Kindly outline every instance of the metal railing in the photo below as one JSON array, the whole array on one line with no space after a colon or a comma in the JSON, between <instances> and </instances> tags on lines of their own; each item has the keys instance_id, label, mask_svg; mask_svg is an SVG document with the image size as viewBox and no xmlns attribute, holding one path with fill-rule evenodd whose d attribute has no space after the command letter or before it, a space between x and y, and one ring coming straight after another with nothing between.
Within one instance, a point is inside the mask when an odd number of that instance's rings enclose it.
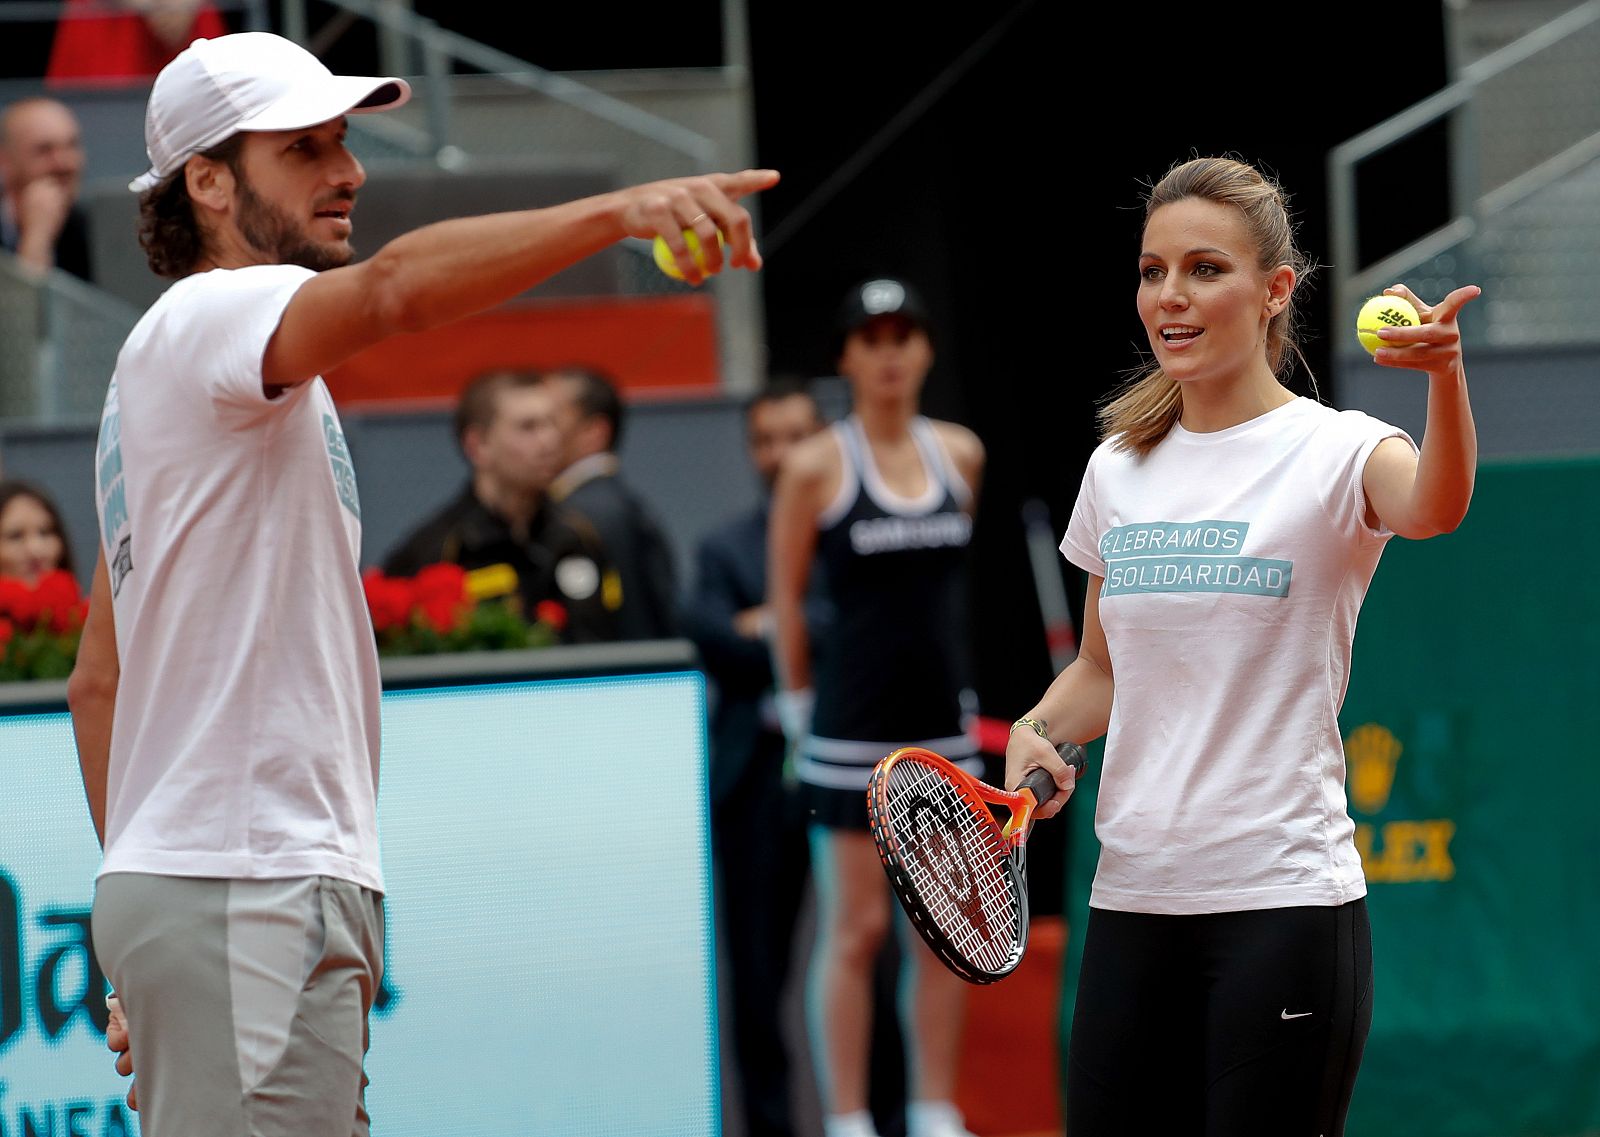
<instances>
[{"instance_id":1,"label":"metal railing","mask_svg":"<svg viewBox=\"0 0 1600 1137\"><path fill-rule=\"evenodd\" d=\"M52 423L98 417L120 347L140 316L136 308L62 271L56 269L42 275L27 271L12 255L0 251L0 417Z\"/></svg>"},{"instance_id":2,"label":"metal railing","mask_svg":"<svg viewBox=\"0 0 1600 1137\"><path fill-rule=\"evenodd\" d=\"M397 122L390 116L373 116L359 125L408 155L433 158L448 169L463 156L451 138L450 78L457 63L492 75L515 88L545 96L677 153L699 168L709 168L719 152L715 140L586 85L449 30L413 12L407 4L393 0L325 0L345 17L370 21L378 30L387 56L408 63L398 73L423 75L431 80L419 94L425 107L426 129L420 132ZM54 24L67 12L67 6L57 0L10 0L0 5L0 24ZM245 30L264 30L273 26L267 0L212 0L214 7L225 13L239 13ZM314 42L305 0L284 0L281 33L303 45ZM74 13L77 18L125 15L124 9L108 5L103 12ZM742 37L740 28L730 27L731 33Z\"/></svg>"},{"instance_id":3,"label":"metal railing","mask_svg":"<svg viewBox=\"0 0 1600 1137\"><path fill-rule=\"evenodd\" d=\"M391 0L327 0L335 7L377 25L391 47L413 66L405 69L429 78L421 95L426 107L427 141L432 155L444 169L459 163L463 155L452 139L449 79L458 63L492 75L511 86L561 102L588 115L674 151L699 166L708 167L717 157L718 147L712 139L566 77L449 30ZM301 43L312 42L305 0L285 0L283 7L284 35Z\"/></svg>"},{"instance_id":4,"label":"metal railing","mask_svg":"<svg viewBox=\"0 0 1600 1137\"><path fill-rule=\"evenodd\" d=\"M1528 34L1460 70L1455 80L1432 96L1333 149L1328 160L1333 289L1336 310L1353 314L1362 297L1431 262L1453 272L1458 282L1476 274L1471 243L1494 220L1600 157L1600 0L1587 0ZM1451 130L1451 220L1433 232L1367 266L1359 264L1357 171L1361 163L1449 117ZM1513 116L1503 123L1493 121L1500 115Z\"/></svg>"}]
</instances>

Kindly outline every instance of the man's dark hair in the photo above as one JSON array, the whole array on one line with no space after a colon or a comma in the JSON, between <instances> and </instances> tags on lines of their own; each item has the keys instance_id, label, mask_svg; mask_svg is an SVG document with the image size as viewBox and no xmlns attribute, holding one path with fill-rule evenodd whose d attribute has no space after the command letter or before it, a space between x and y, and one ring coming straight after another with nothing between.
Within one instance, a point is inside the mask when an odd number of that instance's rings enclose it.
<instances>
[{"instance_id":1,"label":"man's dark hair","mask_svg":"<svg viewBox=\"0 0 1600 1137\"><path fill-rule=\"evenodd\" d=\"M488 430L495 418L499 396L503 391L540 386L545 377L535 372L500 369L483 373L473 379L462 389L454 414L454 425L457 442L465 457L465 437L468 429Z\"/></svg>"},{"instance_id":2,"label":"man's dark hair","mask_svg":"<svg viewBox=\"0 0 1600 1137\"><path fill-rule=\"evenodd\" d=\"M582 419L600 417L606 420L611 429L608 450L615 452L619 447L623 424L623 404L614 381L598 370L584 366L563 366L550 373L550 378L565 378L573 381L575 388L574 402Z\"/></svg>"},{"instance_id":3,"label":"man's dark hair","mask_svg":"<svg viewBox=\"0 0 1600 1137\"><path fill-rule=\"evenodd\" d=\"M179 279L194 271L204 251L202 235L187 188L184 167L180 168L141 194L139 200L138 239L152 271L163 278ZM244 132L238 132L200 155L205 158L225 163L237 178L241 177L241 159L244 141Z\"/></svg>"},{"instance_id":4,"label":"man's dark hair","mask_svg":"<svg viewBox=\"0 0 1600 1137\"><path fill-rule=\"evenodd\" d=\"M817 405L809 380L798 375L788 374L773 375L765 384L747 399L744 406L745 416L747 420L756 407L794 397L805 397ZM817 416L821 417L820 405Z\"/></svg>"}]
</instances>

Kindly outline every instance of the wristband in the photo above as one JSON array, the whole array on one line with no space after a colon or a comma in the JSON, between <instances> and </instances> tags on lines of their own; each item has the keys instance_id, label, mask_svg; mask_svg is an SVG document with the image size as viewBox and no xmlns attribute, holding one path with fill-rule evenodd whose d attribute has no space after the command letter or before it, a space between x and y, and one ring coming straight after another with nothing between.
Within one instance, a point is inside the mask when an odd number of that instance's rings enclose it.
<instances>
[{"instance_id":1,"label":"wristband","mask_svg":"<svg viewBox=\"0 0 1600 1137\"><path fill-rule=\"evenodd\" d=\"M775 703L781 729L786 738L791 742L798 742L810 733L815 697L811 688L779 690L775 693Z\"/></svg>"},{"instance_id":2,"label":"wristband","mask_svg":"<svg viewBox=\"0 0 1600 1137\"><path fill-rule=\"evenodd\" d=\"M1013 732L1020 727L1026 726L1032 729L1039 737L1047 742L1051 741L1048 734L1047 723L1043 720L1025 716L1014 721L1008 733Z\"/></svg>"}]
</instances>

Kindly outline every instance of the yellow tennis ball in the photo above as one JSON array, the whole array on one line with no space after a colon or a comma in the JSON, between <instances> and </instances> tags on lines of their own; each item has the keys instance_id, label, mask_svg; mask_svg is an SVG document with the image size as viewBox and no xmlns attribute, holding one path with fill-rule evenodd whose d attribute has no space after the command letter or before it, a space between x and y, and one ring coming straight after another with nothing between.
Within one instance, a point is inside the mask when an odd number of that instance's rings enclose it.
<instances>
[{"instance_id":1,"label":"yellow tennis ball","mask_svg":"<svg viewBox=\"0 0 1600 1137\"><path fill-rule=\"evenodd\" d=\"M657 236L653 243L653 254L655 263L664 274L676 280L685 280L685 276L680 270L671 249L662 236ZM683 229L683 238L703 275L708 271L697 233L692 229ZM723 235L718 230L717 237L719 246L725 246Z\"/></svg>"},{"instance_id":2,"label":"yellow tennis ball","mask_svg":"<svg viewBox=\"0 0 1600 1137\"><path fill-rule=\"evenodd\" d=\"M1358 337L1363 347L1370 353L1374 353L1386 343L1376 334L1379 329L1385 327L1419 327L1422 321L1415 307L1404 298L1391 295L1379 295L1366 300L1358 315L1357 324Z\"/></svg>"}]
</instances>

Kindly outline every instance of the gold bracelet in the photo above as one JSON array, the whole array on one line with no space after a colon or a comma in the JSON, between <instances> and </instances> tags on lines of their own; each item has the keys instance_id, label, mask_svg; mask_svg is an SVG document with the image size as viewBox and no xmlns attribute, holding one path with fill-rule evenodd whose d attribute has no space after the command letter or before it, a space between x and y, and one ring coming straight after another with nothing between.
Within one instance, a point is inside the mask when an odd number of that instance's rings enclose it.
<instances>
[{"instance_id":1,"label":"gold bracelet","mask_svg":"<svg viewBox=\"0 0 1600 1137\"><path fill-rule=\"evenodd\" d=\"M1013 733L1018 727L1026 726L1030 728L1041 738L1050 743L1046 721L1030 717L1023 717L1014 721L1010 729Z\"/></svg>"}]
</instances>

